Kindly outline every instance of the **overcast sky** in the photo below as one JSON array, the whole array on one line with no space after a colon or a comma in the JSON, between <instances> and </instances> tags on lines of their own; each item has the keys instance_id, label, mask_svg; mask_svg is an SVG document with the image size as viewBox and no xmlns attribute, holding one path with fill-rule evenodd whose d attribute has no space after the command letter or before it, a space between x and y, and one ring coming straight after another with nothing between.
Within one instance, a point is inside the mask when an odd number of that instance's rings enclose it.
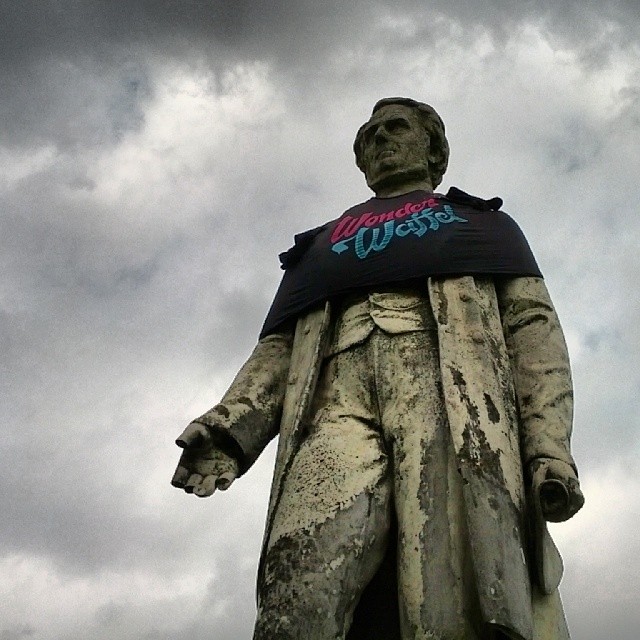
<instances>
[{"instance_id":1,"label":"overcast sky","mask_svg":"<svg viewBox=\"0 0 640 640\"><path fill-rule=\"evenodd\" d=\"M413 1L223 0L3 0L0 4L0 381L2 433L0 480L0 640L242 640L250 638L254 612L254 582L273 461L273 443L253 469L228 492L203 501L172 488L169 483L179 453L173 442L186 423L216 403L252 348L281 274L276 255L290 246L293 234L333 218L370 195L350 151L354 135L378 98L401 94L431 103L445 120L452 153L441 191L453 185L483 197L500 195L529 238L564 324L573 360L577 402L573 446L588 504L572 521L552 528L567 565L561 592L574 640L637 640L640 623L639 302L640 250L640 4L635 0L453 0Z\"/></svg>"}]
</instances>

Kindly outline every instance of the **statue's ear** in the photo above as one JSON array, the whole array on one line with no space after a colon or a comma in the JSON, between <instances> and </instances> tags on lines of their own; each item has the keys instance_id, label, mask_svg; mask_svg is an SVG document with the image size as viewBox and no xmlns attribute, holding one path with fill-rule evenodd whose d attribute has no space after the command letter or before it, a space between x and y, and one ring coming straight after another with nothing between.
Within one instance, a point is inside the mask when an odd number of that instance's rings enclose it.
<instances>
[{"instance_id":1,"label":"statue's ear","mask_svg":"<svg viewBox=\"0 0 640 640\"><path fill-rule=\"evenodd\" d=\"M442 162L444 158L444 153L440 147L434 148L430 145L428 155L428 160L430 164L438 164Z\"/></svg>"},{"instance_id":2,"label":"statue's ear","mask_svg":"<svg viewBox=\"0 0 640 640\"><path fill-rule=\"evenodd\" d=\"M442 163L443 159L443 154L437 150L435 151L431 151L427 154L428 168L429 178L431 182L434 189L441 180L436 179L436 174L440 175L439 169Z\"/></svg>"}]
</instances>

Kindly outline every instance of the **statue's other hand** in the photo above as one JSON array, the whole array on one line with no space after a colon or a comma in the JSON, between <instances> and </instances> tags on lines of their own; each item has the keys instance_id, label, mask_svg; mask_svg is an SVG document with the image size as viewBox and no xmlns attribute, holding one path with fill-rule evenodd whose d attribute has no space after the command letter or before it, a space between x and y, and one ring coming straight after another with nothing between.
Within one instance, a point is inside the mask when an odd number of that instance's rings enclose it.
<instances>
[{"instance_id":1,"label":"statue's other hand","mask_svg":"<svg viewBox=\"0 0 640 640\"><path fill-rule=\"evenodd\" d=\"M568 520L581 509L585 501L584 497L581 491L578 478L572 466L560 460L547 458L538 458L531 463L531 474L534 485L538 485L542 514L546 520L552 522L560 522Z\"/></svg>"},{"instance_id":2,"label":"statue's other hand","mask_svg":"<svg viewBox=\"0 0 640 640\"><path fill-rule=\"evenodd\" d=\"M190 423L176 441L176 445L184 449L171 482L173 486L183 489L186 493L192 493L199 497L206 497L211 495L218 489L222 491L228 489L239 474L239 466L237 460L223 452L214 445L210 434L203 425L196 423Z\"/></svg>"}]
</instances>

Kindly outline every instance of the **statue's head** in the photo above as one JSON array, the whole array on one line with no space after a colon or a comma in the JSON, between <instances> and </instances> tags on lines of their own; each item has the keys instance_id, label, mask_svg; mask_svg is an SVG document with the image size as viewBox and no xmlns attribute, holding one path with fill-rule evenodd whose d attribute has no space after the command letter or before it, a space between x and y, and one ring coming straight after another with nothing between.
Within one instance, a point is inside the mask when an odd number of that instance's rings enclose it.
<instances>
[{"instance_id":1,"label":"statue's head","mask_svg":"<svg viewBox=\"0 0 640 640\"><path fill-rule=\"evenodd\" d=\"M364 172L367 183L374 192L390 185L415 181L428 180L433 189L440 184L447 167L449 155L449 147L445 134L444 124L438 114L430 105L407 98L395 97L380 100L374 106L371 117L357 132L354 145L357 166Z\"/></svg>"}]
</instances>

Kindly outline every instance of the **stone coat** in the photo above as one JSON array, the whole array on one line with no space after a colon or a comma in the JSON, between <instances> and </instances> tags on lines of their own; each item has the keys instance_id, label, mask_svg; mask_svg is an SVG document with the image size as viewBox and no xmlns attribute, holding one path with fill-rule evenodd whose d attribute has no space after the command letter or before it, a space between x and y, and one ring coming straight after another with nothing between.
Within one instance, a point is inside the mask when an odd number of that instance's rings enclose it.
<instances>
[{"instance_id":1,"label":"stone coat","mask_svg":"<svg viewBox=\"0 0 640 640\"><path fill-rule=\"evenodd\" d=\"M458 469L463 479L463 496L482 617L486 626L499 629L519 640L566 640L568 635L557 590L538 586L550 583L535 574L529 523L530 499L525 480L527 466L536 458L554 458L575 467L569 448L572 419L572 387L567 350L560 325L543 281L538 278L489 279L467 276L442 279L430 278L425 285L437 327L443 392ZM280 436L266 526L263 553L269 543L270 528L279 505L282 484L301 441L303 423L312 398L331 327L331 305L327 303L298 320L294 333L273 334L262 339L220 403L195 421L207 425L224 440L232 439L234 451L242 451L241 472L245 472L276 433ZM261 563L258 579L259 594L263 568ZM558 565L549 569L559 579Z\"/></svg>"}]
</instances>

